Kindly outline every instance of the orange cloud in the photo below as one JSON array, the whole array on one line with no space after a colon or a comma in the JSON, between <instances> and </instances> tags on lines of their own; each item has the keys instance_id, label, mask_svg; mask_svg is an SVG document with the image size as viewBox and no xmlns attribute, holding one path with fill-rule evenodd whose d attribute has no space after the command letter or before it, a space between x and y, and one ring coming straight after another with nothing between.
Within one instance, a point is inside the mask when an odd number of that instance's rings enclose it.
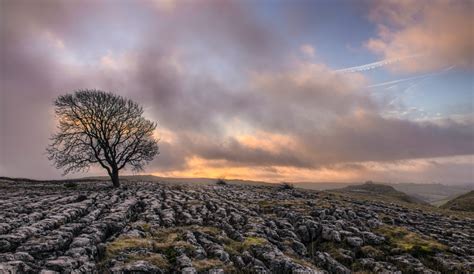
<instances>
[{"instance_id":1,"label":"orange cloud","mask_svg":"<svg viewBox=\"0 0 474 274\"><path fill-rule=\"evenodd\" d=\"M291 136L273 133L269 132L259 131L257 133L253 134L239 135L235 137L239 143L246 147L253 149L262 149L269 152L276 153L280 151L284 148L288 149L289 148L294 148L297 146L297 142Z\"/></svg>"},{"instance_id":2,"label":"orange cloud","mask_svg":"<svg viewBox=\"0 0 474 274\"><path fill-rule=\"evenodd\" d=\"M187 178L215 178L238 179L262 181L277 183L284 181L295 182L353 182L371 180L390 182L411 182L413 177L416 177L418 182L426 183L442 181L451 183L456 181L453 181L453 174L461 172L465 178L474 175L467 167L471 166L474 159L474 155L433 158L400 161L382 162L360 162L337 164L314 169L282 166L259 167L241 166L236 166L225 160L208 160L195 156L187 158L187 167L182 170L154 173L154 175L161 176ZM464 181L457 181L458 182L465 183Z\"/></svg>"},{"instance_id":3,"label":"orange cloud","mask_svg":"<svg viewBox=\"0 0 474 274\"><path fill-rule=\"evenodd\" d=\"M155 175L168 177L189 178L233 178L255 180L268 179L268 174L263 173L261 168L253 168L238 166L232 166L225 160L208 160L195 156L186 158L186 168L182 170L176 170L165 172L152 173Z\"/></svg>"},{"instance_id":4,"label":"orange cloud","mask_svg":"<svg viewBox=\"0 0 474 274\"><path fill-rule=\"evenodd\" d=\"M472 13L474 2L470 1L443 1L439 0L423 1L411 0L407 1L378 1L373 8L370 16L378 25L379 30L377 38L370 39L367 43L368 48L388 59L404 58L399 62L392 65L395 70L409 72L423 72L435 70L454 65L467 69L472 69L474 65L474 37ZM416 55L413 59L404 57Z\"/></svg>"}]
</instances>

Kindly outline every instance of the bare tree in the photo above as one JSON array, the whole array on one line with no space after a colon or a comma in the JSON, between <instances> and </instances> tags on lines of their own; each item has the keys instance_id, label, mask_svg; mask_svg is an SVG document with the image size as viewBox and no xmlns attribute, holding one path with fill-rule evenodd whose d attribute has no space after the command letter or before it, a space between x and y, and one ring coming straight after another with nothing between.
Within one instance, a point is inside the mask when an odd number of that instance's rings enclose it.
<instances>
[{"instance_id":1,"label":"bare tree","mask_svg":"<svg viewBox=\"0 0 474 274\"><path fill-rule=\"evenodd\" d=\"M128 165L135 171L139 171L159 153L157 140L152 136L157 124L142 117L143 108L131 100L113 94L98 90L79 90L74 93L60 96L54 101L55 112L59 122L57 132L51 138L52 142L47 149L49 159L54 161L57 168L63 168L66 175L70 172L87 171L91 165L97 164L106 169L112 181L114 187L120 187L119 171Z\"/></svg>"}]
</instances>

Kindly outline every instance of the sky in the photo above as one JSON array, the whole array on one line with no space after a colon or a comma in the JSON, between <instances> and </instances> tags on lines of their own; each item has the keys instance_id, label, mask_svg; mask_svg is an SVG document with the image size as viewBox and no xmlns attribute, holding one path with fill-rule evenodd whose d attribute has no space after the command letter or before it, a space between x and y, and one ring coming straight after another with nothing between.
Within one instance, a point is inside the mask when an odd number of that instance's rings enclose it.
<instances>
[{"instance_id":1,"label":"sky","mask_svg":"<svg viewBox=\"0 0 474 274\"><path fill-rule=\"evenodd\" d=\"M233 178L270 181L351 182L371 180L389 182L443 183L447 184L474 183L474 109L473 80L474 58L473 1L440 1L296 0L229 1L225 0L129 0L105 1L0 0L0 176L23 177L42 179L61 178L62 173L48 161L45 149L56 129L56 119L52 102L57 96L81 89L99 89L127 97L143 105L146 117L158 123L156 135L159 139L160 155L147 166L143 173L162 176L189 177ZM107 174L94 166L88 173L68 175L74 177Z\"/></svg>"}]
</instances>

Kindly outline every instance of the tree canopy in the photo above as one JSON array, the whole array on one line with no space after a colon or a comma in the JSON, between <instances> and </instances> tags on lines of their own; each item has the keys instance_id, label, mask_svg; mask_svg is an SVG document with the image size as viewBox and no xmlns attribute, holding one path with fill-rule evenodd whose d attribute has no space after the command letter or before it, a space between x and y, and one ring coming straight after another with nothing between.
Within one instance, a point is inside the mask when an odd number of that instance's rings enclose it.
<instances>
[{"instance_id":1,"label":"tree canopy","mask_svg":"<svg viewBox=\"0 0 474 274\"><path fill-rule=\"evenodd\" d=\"M143 108L134 101L111 93L98 90L80 90L73 93L60 96L54 101L55 111L58 121L58 132L51 137L52 142L47 149L49 159L54 161L57 168L64 169L64 174L81 171L87 171L91 165L97 164L106 169L115 187L120 186L118 172L129 165L134 171L139 171L159 153L157 141L153 136L157 123L148 120L143 117Z\"/></svg>"}]
</instances>

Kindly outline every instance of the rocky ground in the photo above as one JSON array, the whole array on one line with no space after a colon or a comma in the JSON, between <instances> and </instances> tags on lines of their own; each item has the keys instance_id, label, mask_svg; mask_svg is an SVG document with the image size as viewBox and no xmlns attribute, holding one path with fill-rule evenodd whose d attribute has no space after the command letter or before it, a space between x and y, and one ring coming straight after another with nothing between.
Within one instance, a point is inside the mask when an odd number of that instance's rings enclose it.
<instances>
[{"instance_id":1,"label":"rocky ground","mask_svg":"<svg viewBox=\"0 0 474 274\"><path fill-rule=\"evenodd\" d=\"M469 216L457 217L442 214L436 211L424 211L379 201L363 201L344 195L274 187L234 185L182 186L151 183L125 183L121 189L110 189L106 183L59 184L8 182L0 182L0 273L205 273L345 273L356 272L469 273L474 271L474 221Z\"/></svg>"}]
</instances>

